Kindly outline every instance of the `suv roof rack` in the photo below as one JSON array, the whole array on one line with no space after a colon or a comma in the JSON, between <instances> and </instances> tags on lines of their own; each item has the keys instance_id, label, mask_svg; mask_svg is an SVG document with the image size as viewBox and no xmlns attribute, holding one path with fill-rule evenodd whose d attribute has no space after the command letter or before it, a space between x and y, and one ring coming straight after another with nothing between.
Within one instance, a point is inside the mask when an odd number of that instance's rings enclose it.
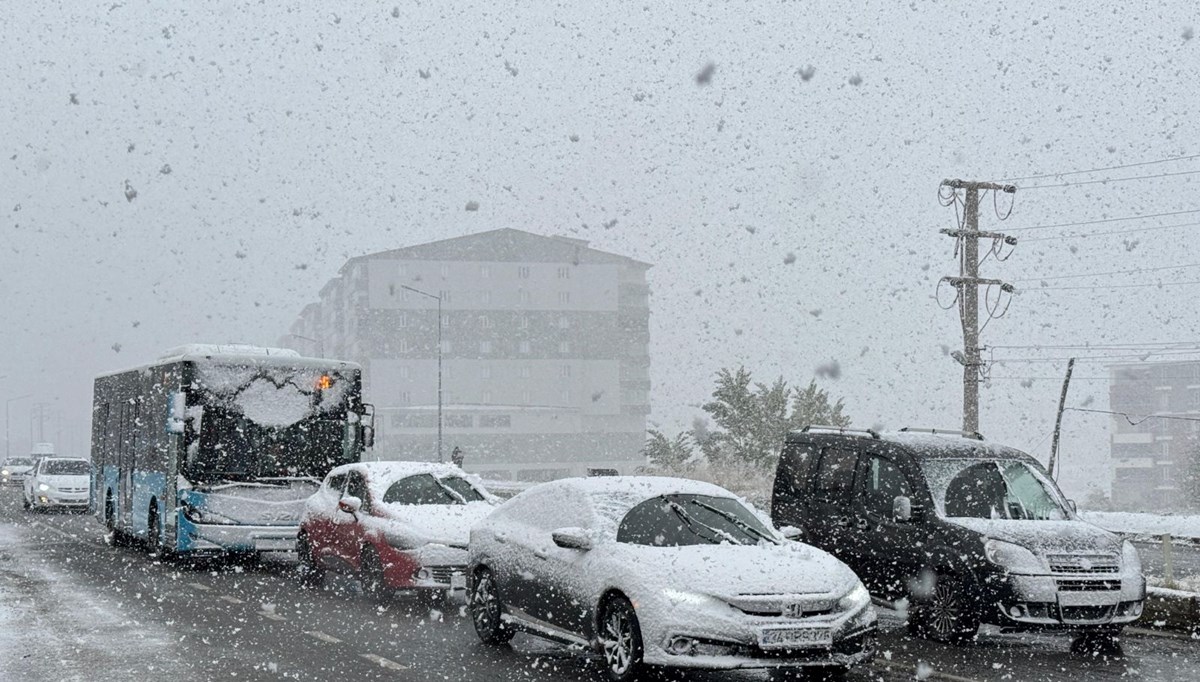
<instances>
[{"instance_id":1,"label":"suv roof rack","mask_svg":"<svg viewBox=\"0 0 1200 682\"><path fill-rule=\"evenodd\" d=\"M877 431L870 429L855 429L836 426L810 424L801 429L801 433L834 433L844 435L853 435L866 436L877 440L880 439L880 435Z\"/></svg>"},{"instance_id":2,"label":"suv roof rack","mask_svg":"<svg viewBox=\"0 0 1200 682\"><path fill-rule=\"evenodd\" d=\"M984 441L985 439L983 435L977 431L970 431L950 429L920 428L912 427L904 427L898 431L908 433L924 433L940 435L957 435L961 437L975 440Z\"/></svg>"}]
</instances>

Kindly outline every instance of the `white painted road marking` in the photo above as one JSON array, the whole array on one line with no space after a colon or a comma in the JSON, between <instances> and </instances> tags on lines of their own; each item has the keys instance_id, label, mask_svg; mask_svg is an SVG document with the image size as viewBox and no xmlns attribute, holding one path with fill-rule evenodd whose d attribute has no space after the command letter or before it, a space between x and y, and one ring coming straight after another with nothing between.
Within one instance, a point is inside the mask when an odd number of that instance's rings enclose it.
<instances>
[{"instance_id":1,"label":"white painted road marking","mask_svg":"<svg viewBox=\"0 0 1200 682\"><path fill-rule=\"evenodd\" d=\"M193 588L200 591L210 591L213 589L208 586L200 583L195 582L191 582L187 584Z\"/></svg>"},{"instance_id":2,"label":"white painted road marking","mask_svg":"<svg viewBox=\"0 0 1200 682\"><path fill-rule=\"evenodd\" d=\"M220 598L222 600L232 604L241 604L245 603L244 601L234 597L226 595L221 595Z\"/></svg>"},{"instance_id":3,"label":"white painted road marking","mask_svg":"<svg viewBox=\"0 0 1200 682\"><path fill-rule=\"evenodd\" d=\"M399 664L389 659L373 654L361 654L362 657L372 662L377 664L381 667L393 670L407 670L408 667Z\"/></svg>"},{"instance_id":4,"label":"white painted road marking","mask_svg":"<svg viewBox=\"0 0 1200 682\"><path fill-rule=\"evenodd\" d=\"M275 613L270 612L266 611L261 611L257 614L259 615L272 620L278 621L282 621L286 620L286 618Z\"/></svg>"},{"instance_id":5,"label":"white painted road marking","mask_svg":"<svg viewBox=\"0 0 1200 682\"><path fill-rule=\"evenodd\" d=\"M338 644L342 642L342 640L321 631L306 631L305 634L327 643L334 644Z\"/></svg>"}]
</instances>

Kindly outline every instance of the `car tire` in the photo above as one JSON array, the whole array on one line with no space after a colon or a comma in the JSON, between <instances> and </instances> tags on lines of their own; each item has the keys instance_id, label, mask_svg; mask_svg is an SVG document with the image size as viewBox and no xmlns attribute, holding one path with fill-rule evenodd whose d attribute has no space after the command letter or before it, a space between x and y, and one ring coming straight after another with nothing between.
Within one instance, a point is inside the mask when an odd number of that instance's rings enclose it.
<instances>
[{"instance_id":1,"label":"car tire","mask_svg":"<svg viewBox=\"0 0 1200 682\"><path fill-rule=\"evenodd\" d=\"M601 602L598 632L598 638L607 679L611 682L628 682L639 678L644 670L643 657L644 649L636 612L628 599L620 595L613 595Z\"/></svg>"},{"instance_id":2,"label":"car tire","mask_svg":"<svg viewBox=\"0 0 1200 682\"><path fill-rule=\"evenodd\" d=\"M494 575L485 567L480 567L475 573L468 604L469 611L478 637L486 644L497 645L509 642L515 634L515 629L503 620L504 609Z\"/></svg>"},{"instance_id":3,"label":"car tire","mask_svg":"<svg viewBox=\"0 0 1200 682\"><path fill-rule=\"evenodd\" d=\"M378 600L384 600L389 593L383 566L380 556L373 546L368 544L363 546L360 550L359 580L364 594Z\"/></svg>"},{"instance_id":4,"label":"car tire","mask_svg":"<svg viewBox=\"0 0 1200 682\"><path fill-rule=\"evenodd\" d=\"M145 544L145 548L148 555L152 557L156 557L161 556L161 530L159 526L158 513L156 505L152 504L147 515L147 536Z\"/></svg>"},{"instance_id":5,"label":"car tire","mask_svg":"<svg viewBox=\"0 0 1200 682\"><path fill-rule=\"evenodd\" d=\"M980 621L969 583L951 573L937 573L934 577L932 588L929 594L919 599L912 599L908 617L908 628L910 633L929 640L941 642L963 642L974 638L978 631Z\"/></svg>"},{"instance_id":6,"label":"car tire","mask_svg":"<svg viewBox=\"0 0 1200 682\"><path fill-rule=\"evenodd\" d=\"M297 537L297 553L299 562L297 570L299 580L302 586L308 588L319 588L323 586L325 577L325 570L313 553L311 542L306 533L301 532Z\"/></svg>"}]
</instances>

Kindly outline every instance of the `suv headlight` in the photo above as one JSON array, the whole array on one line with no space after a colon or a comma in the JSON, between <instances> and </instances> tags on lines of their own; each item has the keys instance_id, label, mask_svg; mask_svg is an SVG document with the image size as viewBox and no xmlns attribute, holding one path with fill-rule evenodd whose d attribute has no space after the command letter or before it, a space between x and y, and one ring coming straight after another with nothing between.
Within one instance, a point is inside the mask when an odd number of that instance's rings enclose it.
<instances>
[{"instance_id":1,"label":"suv headlight","mask_svg":"<svg viewBox=\"0 0 1200 682\"><path fill-rule=\"evenodd\" d=\"M870 596L868 591L860 581L856 586L845 595L838 600L837 607L838 611L856 611L870 603Z\"/></svg>"},{"instance_id":2,"label":"suv headlight","mask_svg":"<svg viewBox=\"0 0 1200 682\"><path fill-rule=\"evenodd\" d=\"M1129 540L1125 540L1122 545L1122 570L1127 573L1131 571L1140 575L1142 572L1142 567L1138 551L1134 545Z\"/></svg>"},{"instance_id":3,"label":"suv headlight","mask_svg":"<svg viewBox=\"0 0 1200 682\"><path fill-rule=\"evenodd\" d=\"M1042 563L1034 553L1025 547L1012 543L994 539L990 539L985 542L984 552L988 561L1015 573L1044 573L1046 570Z\"/></svg>"}]
</instances>

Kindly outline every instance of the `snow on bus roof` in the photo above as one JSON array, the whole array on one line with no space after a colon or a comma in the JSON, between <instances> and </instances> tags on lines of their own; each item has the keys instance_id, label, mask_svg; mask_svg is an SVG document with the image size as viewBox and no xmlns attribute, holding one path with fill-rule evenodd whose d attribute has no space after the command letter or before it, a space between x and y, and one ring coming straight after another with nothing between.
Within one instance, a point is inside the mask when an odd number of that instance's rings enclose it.
<instances>
[{"instance_id":1,"label":"snow on bus roof","mask_svg":"<svg viewBox=\"0 0 1200 682\"><path fill-rule=\"evenodd\" d=\"M182 361L207 362L223 365L242 365L258 367L288 367L314 369L327 368L350 369L362 369L357 363L336 359L304 357L294 350L281 348L255 346L246 344L196 344L177 345L164 351L155 361L137 366L98 374L97 378L109 377L133 371L143 371L151 368Z\"/></svg>"}]
</instances>

